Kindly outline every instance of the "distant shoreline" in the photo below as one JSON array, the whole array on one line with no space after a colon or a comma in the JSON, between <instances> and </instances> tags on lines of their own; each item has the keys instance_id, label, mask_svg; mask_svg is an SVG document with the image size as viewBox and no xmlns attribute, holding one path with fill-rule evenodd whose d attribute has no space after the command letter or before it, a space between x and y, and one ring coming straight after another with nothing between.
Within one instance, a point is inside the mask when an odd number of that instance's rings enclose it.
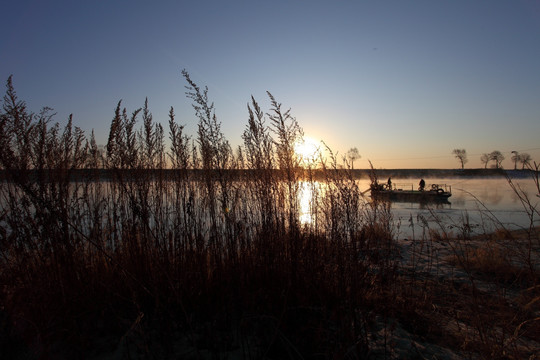
<instances>
[{"instance_id":1,"label":"distant shoreline","mask_svg":"<svg viewBox=\"0 0 540 360\"><path fill-rule=\"evenodd\" d=\"M532 171L527 169L523 170L490 169L477 168L475 169L375 169L376 175L381 178L393 177L398 178L457 178L480 177L504 177L508 176L512 178L523 178L531 176ZM369 175L372 170L368 169L360 169L358 170L353 170L361 177L369 177Z\"/></svg>"},{"instance_id":2,"label":"distant shoreline","mask_svg":"<svg viewBox=\"0 0 540 360\"><path fill-rule=\"evenodd\" d=\"M57 181L64 178L69 173L69 181L94 180L107 181L120 177L126 180L142 177L159 178L166 180L178 179L178 174L183 174L191 179L206 178L210 173L217 177L225 176L236 178L248 177L257 170L217 170L211 171L200 169L178 170L171 169L155 170L133 169L116 170L98 169L84 169L56 170L28 170L24 172L19 172L17 176L35 181ZM484 177L495 178L499 177L504 178L529 178L534 171L529 170L479 169L374 169L376 176L380 179L385 180L389 177L396 178L475 178ZM353 169L350 174L356 179L369 179L373 169ZM8 181L13 180L8 170L0 170L0 181ZM318 169L313 171L312 175L313 179L321 180L325 178L325 174L323 170ZM326 174L334 172L344 172L347 170L335 170L329 169ZM304 178L310 177L306 171Z\"/></svg>"}]
</instances>

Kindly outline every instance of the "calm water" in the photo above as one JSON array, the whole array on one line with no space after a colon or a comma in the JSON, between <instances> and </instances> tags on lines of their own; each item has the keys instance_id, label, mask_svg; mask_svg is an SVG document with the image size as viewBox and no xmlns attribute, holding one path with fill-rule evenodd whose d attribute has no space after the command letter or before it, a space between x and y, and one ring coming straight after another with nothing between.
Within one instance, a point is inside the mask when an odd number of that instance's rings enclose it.
<instances>
[{"instance_id":1,"label":"calm water","mask_svg":"<svg viewBox=\"0 0 540 360\"><path fill-rule=\"evenodd\" d=\"M463 179L450 178L446 179L425 179L427 189L432 183L447 184L452 187L452 194L448 204L432 204L426 205L410 202L391 203L396 224L400 224L400 232L399 237L410 237L414 229L415 235L421 235L423 229L422 224L425 220L430 227L436 229L441 223L445 228L445 230L456 231L454 225L462 225L464 221L468 221L474 233L482 233L485 227L488 231L495 229L501 225L508 229L528 228L530 224L530 219L521 201L505 179L497 178L485 178ZM537 191L533 179L513 179L514 184L519 185L529 197L532 204L540 206L540 198L536 196ZM393 183L409 189L413 186L417 188L419 180L407 179L393 179ZM369 181L361 182L361 189L369 188ZM533 219L536 226L540 225L540 220L537 214Z\"/></svg>"},{"instance_id":2,"label":"calm water","mask_svg":"<svg viewBox=\"0 0 540 360\"><path fill-rule=\"evenodd\" d=\"M448 178L436 179L426 178L426 188L430 188L432 184L446 184L451 186L452 194L447 203L422 204L417 202L391 202L392 212L397 231L395 235L400 239L421 236L428 228L447 231L457 234L462 232L458 229L465 224L469 224L473 234L491 231L501 227L512 230L522 228L528 228L531 224L531 218L517 195L504 178ZM302 183L299 202L300 208L300 221L305 224L311 224L313 217L313 190L308 183ZM528 195L533 206L540 209L540 198L536 196L537 192L534 181L530 178L512 180ZM397 188L408 189L416 189L420 179L405 179L393 178L393 183ZM205 204L201 202L199 187L194 187L194 209L200 209L197 214L203 221L206 215ZM174 188L166 190L161 203L167 207L166 211L174 212ZM370 184L368 179L358 180L359 191L368 190ZM532 220L534 226L540 226L540 216L536 212ZM112 190L106 186L96 196L106 196ZM6 204L6 198L0 195L0 213ZM320 193L324 194L324 184L317 184ZM369 191L367 191L365 200L369 201ZM249 201L249 194L242 200ZM320 202L318 206L323 206Z\"/></svg>"},{"instance_id":3,"label":"calm water","mask_svg":"<svg viewBox=\"0 0 540 360\"><path fill-rule=\"evenodd\" d=\"M469 224L470 234L490 232L502 227L511 230L530 227L531 219L516 193L504 178L483 178L461 179L455 178L431 179L427 178L426 183L426 188L430 188L432 184L445 184L451 188L452 194L447 203L436 203L424 204L416 202L392 202L391 207L397 231L396 238L406 238L422 236L423 232L429 229L442 230L459 234L464 224ZM300 220L304 223L309 223L313 220L310 205L312 193L306 183L302 185L300 195ZM514 184L522 189L529 198L534 206L540 207L540 198L536 196L537 192L534 181L530 178L513 180ZM394 186L406 190L417 189L419 180L395 178L393 182ZM368 190L370 183L368 179L357 182L361 191ZM532 219L535 226L540 226L540 217L536 213ZM365 196L370 200L368 191Z\"/></svg>"}]
</instances>

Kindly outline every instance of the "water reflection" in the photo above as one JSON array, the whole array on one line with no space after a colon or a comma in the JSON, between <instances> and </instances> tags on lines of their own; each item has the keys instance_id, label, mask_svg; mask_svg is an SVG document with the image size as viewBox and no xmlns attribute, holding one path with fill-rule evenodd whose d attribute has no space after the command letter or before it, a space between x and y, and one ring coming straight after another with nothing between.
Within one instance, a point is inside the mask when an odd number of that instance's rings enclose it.
<instances>
[{"instance_id":1,"label":"water reflection","mask_svg":"<svg viewBox=\"0 0 540 360\"><path fill-rule=\"evenodd\" d=\"M299 181L299 220L301 224L305 225L309 225L314 224L317 213L315 204L318 196L321 194L321 190L322 184L319 182L315 182Z\"/></svg>"},{"instance_id":2,"label":"water reflection","mask_svg":"<svg viewBox=\"0 0 540 360\"><path fill-rule=\"evenodd\" d=\"M447 208L447 209L451 208L451 202L447 198L441 199L435 199L437 198L431 199L428 198L424 199L420 199L415 201L405 198L401 198L393 198L389 201L396 206L398 204L403 204L409 207L417 207L420 209L432 208L441 209Z\"/></svg>"},{"instance_id":3,"label":"water reflection","mask_svg":"<svg viewBox=\"0 0 540 360\"><path fill-rule=\"evenodd\" d=\"M446 179L430 179L430 182L448 184L452 186L453 193L450 199L451 204L444 204L440 206L429 204L399 203L392 203L392 210L396 223L407 224L409 218L420 216L430 220L428 225L436 227L443 226L451 232L452 228L463 224L465 217L471 227L483 231L491 231L501 225L509 229L515 229L529 226L529 217L518 197L504 178L448 178ZM532 179L520 179L513 182L528 195L531 202L539 205L540 201L535 196L535 185ZM411 229L402 227L403 236L410 236ZM536 218L536 225L540 225L540 220ZM419 224L415 224L417 234Z\"/></svg>"},{"instance_id":4,"label":"water reflection","mask_svg":"<svg viewBox=\"0 0 540 360\"><path fill-rule=\"evenodd\" d=\"M499 192L499 187L496 186L492 187L485 186L482 190L478 195L478 199L484 203L487 203L495 205L500 203L503 199L504 198L503 194Z\"/></svg>"},{"instance_id":5,"label":"water reflection","mask_svg":"<svg viewBox=\"0 0 540 360\"><path fill-rule=\"evenodd\" d=\"M414 202L409 200L391 201L391 208L396 224L403 224L408 223L408 219L420 216L431 220L433 226L440 226L441 220L449 226L462 223L466 217L472 226L483 227L486 220L486 212L490 212L490 218L496 218L498 222L510 228L522 227L528 225L529 218L519 198L504 179L461 179L429 179L435 183L444 183L452 185L453 193L449 201L429 202ZM325 210L321 207L326 193L327 184L320 182L301 181L298 188L298 213L300 224L313 227ZM540 202L535 196L534 182L528 180L520 181L520 188L527 193L533 195L529 198L535 203ZM359 191L369 190L369 179L357 180ZM367 191L364 200L370 202L369 191ZM402 229L402 235L407 236L406 231Z\"/></svg>"},{"instance_id":6,"label":"water reflection","mask_svg":"<svg viewBox=\"0 0 540 360\"><path fill-rule=\"evenodd\" d=\"M313 195L313 188L307 182L301 181L299 187L299 200L300 210L299 219L302 224L311 224L313 221L313 213L312 209Z\"/></svg>"}]
</instances>

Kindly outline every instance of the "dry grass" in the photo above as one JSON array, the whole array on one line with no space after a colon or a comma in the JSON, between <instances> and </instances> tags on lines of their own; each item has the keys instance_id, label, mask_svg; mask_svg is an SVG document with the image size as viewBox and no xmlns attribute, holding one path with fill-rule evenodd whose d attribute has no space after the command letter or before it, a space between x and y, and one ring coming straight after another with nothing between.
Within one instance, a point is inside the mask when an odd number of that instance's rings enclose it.
<instances>
[{"instance_id":1,"label":"dry grass","mask_svg":"<svg viewBox=\"0 0 540 360\"><path fill-rule=\"evenodd\" d=\"M206 89L201 89L183 72L199 123L197 136L192 140L169 112L169 140L160 124L154 122L147 103L130 114L118 104L111 126L107 147L102 149L69 122L63 129L53 121L48 109L34 115L17 98L10 78L0 117L0 161L6 180L0 184L0 324L2 328L1 351L15 358L93 358L107 355L131 358L383 358L403 356L413 348L418 357L448 357L517 358L536 354L527 348L538 333L538 273L534 265L538 232L526 231L526 238L509 252L503 231L474 248L439 229L426 232L430 235L416 251L413 270L401 256L402 247L396 241L390 204L365 200L350 169L339 169L334 155L300 168L301 160L292 150L303 134L295 119L271 95L270 115L265 115L253 98L249 107L249 121L243 134L244 145L235 153L224 137ZM448 244L456 270L465 271L465 280L456 280L451 273L440 271L436 244ZM310 222L302 222L299 194L307 189L312 192ZM478 279L495 284L496 290L485 289Z\"/></svg>"},{"instance_id":2,"label":"dry grass","mask_svg":"<svg viewBox=\"0 0 540 360\"><path fill-rule=\"evenodd\" d=\"M463 262L461 265L465 268L492 280L499 281L510 281L518 276L521 270L517 267L513 266L501 248L495 245L485 245L480 248L468 248L463 255Z\"/></svg>"}]
</instances>

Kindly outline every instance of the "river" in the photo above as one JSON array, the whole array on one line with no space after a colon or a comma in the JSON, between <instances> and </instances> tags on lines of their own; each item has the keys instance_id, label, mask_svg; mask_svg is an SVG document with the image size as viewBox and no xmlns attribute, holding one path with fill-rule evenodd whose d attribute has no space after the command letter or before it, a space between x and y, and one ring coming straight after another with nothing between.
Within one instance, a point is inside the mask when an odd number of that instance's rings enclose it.
<instances>
[{"instance_id":1,"label":"river","mask_svg":"<svg viewBox=\"0 0 540 360\"><path fill-rule=\"evenodd\" d=\"M445 184L452 194L448 201L443 203L422 203L411 201L391 202L391 208L395 229L395 238L408 238L421 236L428 233L430 229L456 236L465 232L471 235L494 231L503 228L508 230L527 229L532 225L540 227L540 199L535 183L532 178L512 179L513 183L523 199L529 199L531 205L535 207L536 211L532 210L524 203L506 179L502 177L472 178L425 178L426 188L430 188L432 184ZM303 224L312 222L311 203L311 192L307 184L302 184L300 195L300 219ZM393 187L400 189L409 190L418 188L419 179L403 178L392 178ZM369 189L370 182L367 178L358 181L359 190L363 192ZM366 201L371 201L368 190L365 196Z\"/></svg>"},{"instance_id":2,"label":"river","mask_svg":"<svg viewBox=\"0 0 540 360\"><path fill-rule=\"evenodd\" d=\"M540 226L540 219L538 213L534 214L527 208L505 178L495 177L497 178L441 178L425 179L428 189L431 183L451 185L452 195L447 203L437 204L423 204L415 202L393 202L391 206L395 222L399 228L398 237L406 237L421 234L426 224L433 229L443 230L451 232L459 232L464 223L468 223L472 234L490 231L503 227L510 230L530 227L532 221L535 226ZM540 200L533 178L512 179L513 184L526 195L530 202L538 211L540 206ZM395 185L410 189L411 183L416 189L419 180L405 179L391 179ZM369 181L365 180L360 183L361 188L369 188Z\"/></svg>"}]
</instances>

